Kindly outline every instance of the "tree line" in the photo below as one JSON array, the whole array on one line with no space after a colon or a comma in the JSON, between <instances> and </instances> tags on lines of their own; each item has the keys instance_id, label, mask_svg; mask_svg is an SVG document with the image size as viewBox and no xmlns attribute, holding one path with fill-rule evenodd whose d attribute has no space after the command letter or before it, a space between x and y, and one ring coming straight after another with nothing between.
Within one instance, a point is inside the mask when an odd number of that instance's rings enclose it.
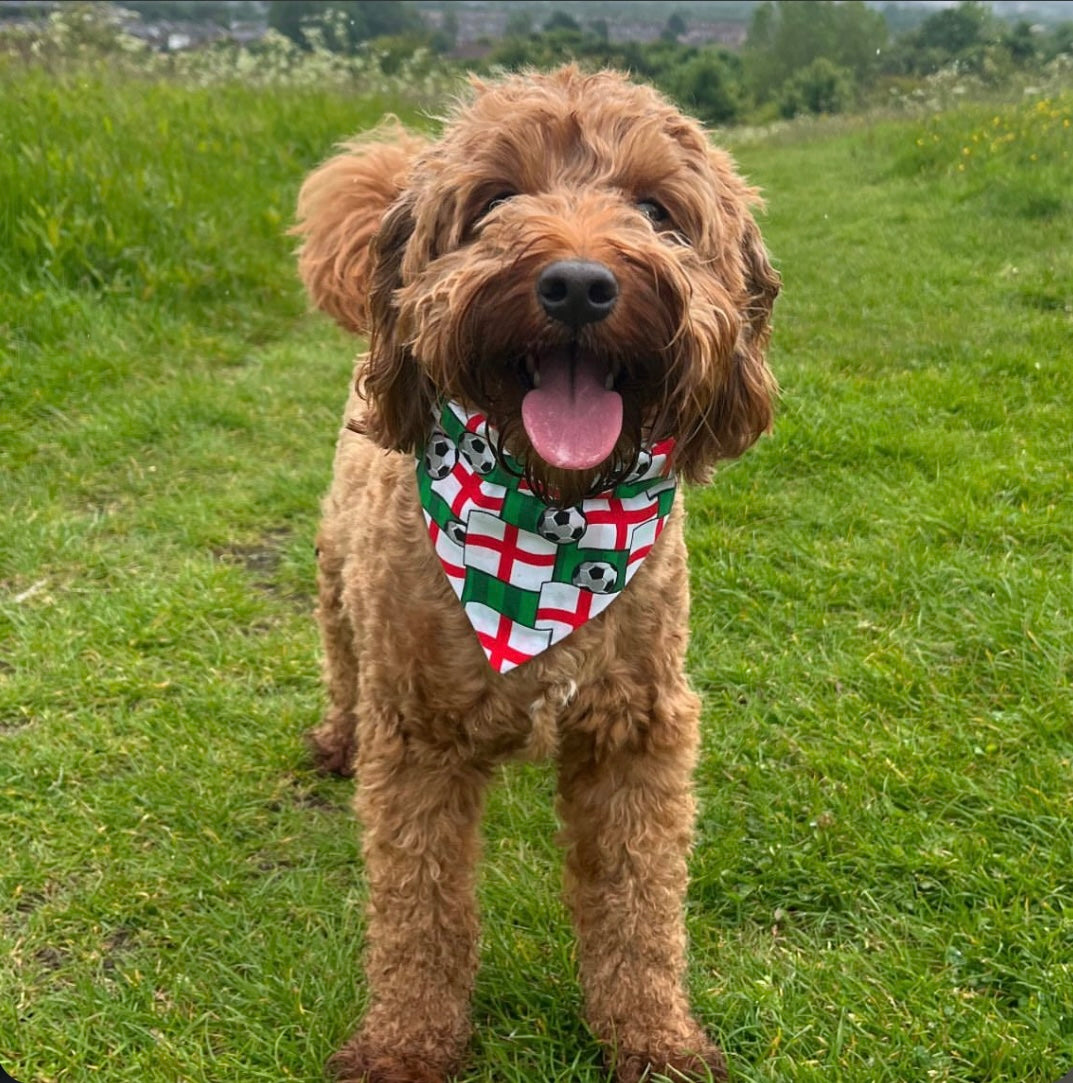
<instances>
[{"instance_id":1,"label":"tree line","mask_svg":"<svg viewBox=\"0 0 1073 1083\"><path fill-rule=\"evenodd\" d=\"M587 65L622 67L654 83L709 124L721 125L799 115L841 113L867 103L885 86L905 86L944 69L953 69L996 84L1018 72L1036 70L1061 53L1073 54L1073 21L1042 29L1024 20L1011 23L998 18L987 3L971 0L934 11L912 28L895 31L883 13L858 0L768 0L754 8L742 50L682 44L688 24L685 14L672 11L657 42L612 42L604 19L583 22L559 10L538 26L524 8L510 16L504 37L488 44L490 50L478 61L466 61L468 69L543 67L575 59ZM421 49L447 57L454 45L458 19L448 4L440 28L430 32L412 5L400 0L274 0L269 6L269 24L299 43L308 44L313 34L333 48L350 52L373 40L387 66Z\"/></svg>"}]
</instances>

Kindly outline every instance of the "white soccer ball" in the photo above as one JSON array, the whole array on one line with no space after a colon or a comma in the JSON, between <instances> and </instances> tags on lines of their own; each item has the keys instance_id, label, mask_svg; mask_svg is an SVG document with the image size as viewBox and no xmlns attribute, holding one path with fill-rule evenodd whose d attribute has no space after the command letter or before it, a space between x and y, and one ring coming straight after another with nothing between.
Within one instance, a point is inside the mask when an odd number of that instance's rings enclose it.
<instances>
[{"instance_id":1,"label":"white soccer ball","mask_svg":"<svg viewBox=\"0 0 1073 1083\"><path fill-rule=\"evenodd\" d=\"M638 458L633 468L623 481L623 484L630 484L639 481L651 468L653 459L651 452L643 448L640 451Z\"/></svg>"},{"instance_id":2,"label":"white soccer ball","mask_svg":"<svg viewBox=\"0 0 1073 1083\"><path fill-rule=\"evenodd\" d=\"M438 481L447 477L453 469L457 461L458 452L455 446L442 430L435 430L430 437L426 446L424 454L424 464L427 472L432 479Z\"/></svg>"},{"instance_id":3,"label":"white soccer ball","mask_svg":"<svg viewBox=\"0 0 1073 1083\"><path fill-rule=\"evenodd\" d=\"M538 533L545 539L559 545L577 542L583 535L587 525L585 517L579 508L574 507L568 508L547 507L541 514L537 526Z\"/></svg>"},{"instance_id":4,"label":"white soccer ball","mask_svg":"<svg viewBox=\"0 0 1073 1083\"><path fill-rule=\"evenodd\" d=\"M475 472L482 475L488 474L494 467L496 463L496 455L485 436L473 432L466 432L459 438L459 449Z\"/></svg>"},{"instance_id":5,"label":"white soccer ball","mask_svg":"<svg viewBox=\"0 0 1073 1083\"><path fill-rule=\"evenodd\" d=\"M444 530L448 537L458 546L464 546L466 537L466 527L464 523L459 520L450 520L446 525Z\"/></svg>"},{"instance_id":6,"label":"white soccer ball","mask_svg":"<svg viewBox=\"0 0 1073 1083\"><path fill-rule=\"evenodd\" d=\"M606 594L614 590L617 579L617 572L614 566L609 563L600 561L589 561L580 564L573 576L573 585L596 594Z\"/></svg>"}]
</instances>

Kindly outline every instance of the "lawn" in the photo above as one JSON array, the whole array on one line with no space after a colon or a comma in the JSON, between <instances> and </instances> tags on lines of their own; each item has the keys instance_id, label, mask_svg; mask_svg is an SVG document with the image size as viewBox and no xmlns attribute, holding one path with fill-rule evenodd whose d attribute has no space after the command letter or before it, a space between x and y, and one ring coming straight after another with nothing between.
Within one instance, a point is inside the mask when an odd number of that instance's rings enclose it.
<instances>
[{"instance_id":1,"label":"lawn","mask_svg":"<svg viewBox=\"0 0 1073 1083\"><path fill-rule=\"evenodd\" d=\"M707 705L689 915L693 1001L744 1083L1054 1083L1073 1063L1073 416L1069 387L1073 314L1073 97L1066 95L903 120L814 124L736 145L743 170L766 191L765 235L784 277L771 356L783 390L774 435L687 498L695 601L690 669ZM306 313L285 234L300 177L341 137L406 104L318 87L257 88L139 80L91 66L61 72L0 61L0 674L0 1063L24 1083L316 1080L363 1008L359 961L365 897L349 784L315 774L300 739L322 710L313 604L313 538L354 347L320 317ZM508 767L490 800L481 891L484 930L468 1081L603 1081L599 1051L580 1020L572 941L559 891L551 767Z\"/></svg>"}]
</instances>

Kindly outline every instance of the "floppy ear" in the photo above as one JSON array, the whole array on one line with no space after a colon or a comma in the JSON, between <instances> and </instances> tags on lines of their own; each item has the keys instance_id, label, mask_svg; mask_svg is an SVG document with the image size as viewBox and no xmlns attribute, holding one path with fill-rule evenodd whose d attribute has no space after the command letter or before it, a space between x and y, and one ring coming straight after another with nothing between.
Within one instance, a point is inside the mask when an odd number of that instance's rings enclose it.
<instances>
[{"instance_id":1,"label":"floppy ear","mask_svg":"<svg viewBox=\"0 0 1073 1083\"><path fill-rule=\"evenodd\" d=\"M741 255L746 287L746 301L741 313L742 321L741 330L722 392L715 405L715 431L719 437L719 458L739 456L762 435L771 429L776 383L767 365L766 356L770 336L773 307L781 286L781 279L771 264L759 230L752 216L745 211Z\"/></svg>"},{"instance_id":2,"label":"floppy ear","mask_svg":"<svg viewBox=\"0 0 1073 1083\"><path fill-rule=\"evenodd\" d=\"M425 445L435 395L431 381L414 357L405 329L400 327L396 294L402 285L402 266L408 242L415 229L414 211L415 195L407 192L389 209L371 243L369 256L368 311L370 318L370 351L360 369L358 389L366 404L365 417L355 428L387 449L415 452Z\"/></svg>"},{"instance_id":3,"label":"floppy ear","mask_svg":"<svg viewBox=\"0 0 1073 1083\"><path fill-rule=\"evenodd\" d=\"M781 285L780 277L771 264L759 230L743 199L740 205L741 235L737 256L745 287L739 316L741 327L729 364L711 398L700 422L676 453L676 460L683 475L691 481L706 481L716 460L738 457L771 428L777 386L766 361L773 306ZM756 195L743 187L743 193L755 203Z\"/></svg>"},{"instance_id":4,"label":"floppy ear","mask_svg":"<svg viewBox=\"0 0 1073 1083\"><path fill-rule=\"evenodd\" d=\"M403 192L411 163L426 143L423 139L406 131L393 117L368 134L340 145L342 152L319 166L305 181L298 196L297 223L290 232L303 238L298 254L299 272L312 302L348 330L359 335L370 329L368 298L370 271L370 244L387 210Z\"/></svg>"}]
</instances>

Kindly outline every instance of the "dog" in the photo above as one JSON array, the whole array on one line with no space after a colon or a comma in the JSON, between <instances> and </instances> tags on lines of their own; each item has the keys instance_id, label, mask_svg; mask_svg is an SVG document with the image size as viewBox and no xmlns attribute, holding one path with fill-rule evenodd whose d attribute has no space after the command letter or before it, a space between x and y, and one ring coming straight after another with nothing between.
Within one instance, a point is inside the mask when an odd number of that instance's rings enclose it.
<instances>
[{"instance_id":1,"label":"dog","mask_svg":"<svg viewBox=\"0 0 1073 1083\"><path fill-rule=\"evenodd\" d=\"M409 132L394 120L349 143L307 177L298 199L299 271L313 304L369 343L357 364L317 541L319 606L329 707L309 740L321 768L355 776L370 897L365 965L370 1001L360 1028L330 1063L345 1083L439 1083L458 1069L468 1043L478 935L474 889L482 795L497 766L512 756L542 754L556 758L567 898L575 926L587 1020L620 1083L664 1073L684 1079L726 1079L725 1057L691 1014L683 982L686 963L683 906L694 816L691 777L698 746L699 701L685 677L689 584L678 481L704 482L718 461L740 455L771 426L775 385L765 358L779 281L751 212L761 201L700 126L651 89L610 70L588 74L574 67L472 82L436 140Z\"/></svg>"}]
</instances>

